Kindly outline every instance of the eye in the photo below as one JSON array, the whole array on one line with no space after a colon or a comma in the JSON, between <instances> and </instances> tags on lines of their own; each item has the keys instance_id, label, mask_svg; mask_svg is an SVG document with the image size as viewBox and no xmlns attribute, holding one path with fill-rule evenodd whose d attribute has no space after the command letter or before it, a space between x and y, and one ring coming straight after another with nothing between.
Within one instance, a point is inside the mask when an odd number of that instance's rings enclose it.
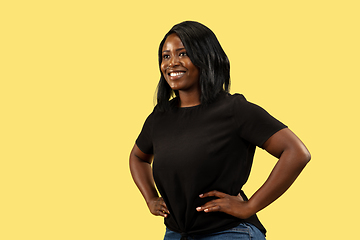
<instances>
[{"instance_id":1,"label":"eye","mask_svg":"<svg viewBox=\"0 0 360 240\"><path fill-rule=\"evenodd\" d=\"M178 55L181 56L187 56L187 53L186 52L182 52Z\"/></svg>"},{"instance_id":2,"label":"eye","mask_svg":"<svg viewBox=\"0 0 360 240\"><path fill-rule=\"evenodd\" d=\"M170 56L166 54L164 54L163 57L163 59L168 59Z\"/></svg>"}]
</instances>

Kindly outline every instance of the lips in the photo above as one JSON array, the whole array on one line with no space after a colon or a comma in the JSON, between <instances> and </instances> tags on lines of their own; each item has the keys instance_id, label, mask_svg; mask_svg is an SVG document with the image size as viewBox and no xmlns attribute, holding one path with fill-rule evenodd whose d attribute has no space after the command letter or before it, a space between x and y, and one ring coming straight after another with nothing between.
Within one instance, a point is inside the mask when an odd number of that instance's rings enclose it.
<instances>
[{"instance_id":1,"label":"lips","mask_svg":"<svg viewBox=\"0 0 360 240\"><path fill-rule=\"evenodd\" d=\"M168 75L172 77L175 76L183 75L185 72L180 71L178 72L170 72Z\"/></svg>"},{"instance_id":2,"label":"lips","mask_svg":"<svg viewBox=\"0 0 360 240\"><path fill-rule=\"evenodd\" d=\"M169 79L174 80L181 78L185 73L185 71L172 71L168 73Z\"/></svg>"}]
</instances>

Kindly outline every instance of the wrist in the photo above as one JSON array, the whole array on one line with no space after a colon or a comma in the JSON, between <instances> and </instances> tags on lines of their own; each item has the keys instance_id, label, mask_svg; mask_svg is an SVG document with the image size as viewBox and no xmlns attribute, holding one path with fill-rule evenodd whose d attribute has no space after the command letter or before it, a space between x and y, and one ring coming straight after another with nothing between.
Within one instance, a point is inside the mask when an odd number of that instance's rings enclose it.
<instances>
[{"instance_id":1,"label":"wrist","mask_svg":"<svg viewBox=\"0 0 360 240\"><path fill-rule=\"evenodd\" d=\"M240 218L245 219L246 219L256 214L257 212L254 206L251 201L247 201L243 204L245 204L245 208L244 206L243 210L241 214L243 216Z\"/></svg>"}]
</instances>

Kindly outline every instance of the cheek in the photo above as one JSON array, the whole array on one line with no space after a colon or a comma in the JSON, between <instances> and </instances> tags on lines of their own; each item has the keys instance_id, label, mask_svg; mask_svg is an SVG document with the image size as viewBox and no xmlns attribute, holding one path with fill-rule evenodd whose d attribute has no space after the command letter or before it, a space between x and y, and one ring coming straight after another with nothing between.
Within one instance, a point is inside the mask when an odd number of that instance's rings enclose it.
<instances>
[{"instance_id":1,"label":"cheek","mask_svg":"<svg viewBox=\"0 0 360 240\"><path fill-rule=\"evenodd\" d=\"M199 70L196 66L193 66L192 71L192 73L193 77L199 79L200 75Z\"/></svg>"},{"instance_id":2,"label":"cheek","mask_svg":"<svg viewBox=\"0 0 360 240\"><path fill-rule=\"evenodd\" d=\"M196 74L198 78L200 77L200 73L198 68L196 66L195 68Z\"/></svg>"},{"instance_id":3,"label":"cheek","mask_svg":"<svg viewBox=\"0 0 360 240\"><path fill-rule=\"evenodd\" d=\"M199 79L199 71L198 67L197 67L190 61L188 62L187 63L188 68L191 73L191 75L194 77L198 77Z\"/></svg>"},{"instance_id":4,"label":"cheek","mask_svg":"<svg viewBox=\"0 0 360 240\"><path fill-rule=\"evenodd\" d=\"M165 78L165 71L166 67L165 64L161 63L161 64L160 68L162 73L164 76Z\"/></svg>"}]
</instances>

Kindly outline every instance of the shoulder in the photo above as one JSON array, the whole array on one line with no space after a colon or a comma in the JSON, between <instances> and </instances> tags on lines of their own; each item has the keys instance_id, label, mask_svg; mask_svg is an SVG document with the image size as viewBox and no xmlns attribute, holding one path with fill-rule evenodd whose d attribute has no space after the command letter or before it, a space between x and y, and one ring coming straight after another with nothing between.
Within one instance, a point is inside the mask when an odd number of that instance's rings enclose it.
<instances>
[{"instance_id":1,"label":"shoulder","mask_svg":"<svg viewBox=\"0 0 360 240\"><path fill-rule=\"evenodd\" d=\"M156 119L156 114L157 116L160 112L161 114L161 112L158 107L157 105L156 105L146 118L144 124L145 125L152 125L152 124L154 120L155 117Z\"/></svg>"},{"instance_id":2,"label":"shoulder","mask_svg":"<svg viewBox=\"0 0 360 240\"><path fill-rule=\"evenodd\" d=\"M227 93L226 97L225 95L226 103L227 104L234 110L246 109L247 108L256 105L248 101L247 100L243 94L235 93L233 94Z\"/></svg>"},{"instance_id":3,"label":"shoulder","mask_svg":"<svg viewBox=\"0 0 360 240\"><path fill-rule=\"evenodd\" d=\"M232 94L228 93L227 96L228 99L232 101L241 102L247 102L247 101L244 95L242 94L236 93Z\"/></svg>"},{"instance_id":4,"label":"shoulder","mask_svg":"<svg viewBox=\"0 0 360 240\"><path fill-rule=\"evenodd\" d=\"M233 106L237 109L252 110L250 109L257 108L261 108L260 106L254 103L247 100L243 94L236 93L231 95L229 95L229 98L233 104Z\"/></svg>"},{"instance_id":5,"label":"shoulder","mask_svg":"<svg viewBox=\"0 0 360 240\"><path fill-rule=\"evenodd\" d=\"M245 106L248 102L244 96L244 95L237 93L233 94L226 92L221 92L216 98L216 100L209 105L204 108L209 110L216 109L222 112L224 111L229 112L238 111Z\"/></svg>"},{"instance_id":6,"label":"shoulder","mask_svg":"<svg viewBox=\"0 0 360 240\"><path fill-rule=\"evenodd\" d=\"M235 116L240 117L244 119L247 118L252 120L250 121L254 121L260 118L261 116L268 115L268 112L259 105L253 103L248 101L245 97L244 95L236 93L232 95L228 95L228 99L229 98L232 105L232 111Z\"/></svg>"}]
</instances>

